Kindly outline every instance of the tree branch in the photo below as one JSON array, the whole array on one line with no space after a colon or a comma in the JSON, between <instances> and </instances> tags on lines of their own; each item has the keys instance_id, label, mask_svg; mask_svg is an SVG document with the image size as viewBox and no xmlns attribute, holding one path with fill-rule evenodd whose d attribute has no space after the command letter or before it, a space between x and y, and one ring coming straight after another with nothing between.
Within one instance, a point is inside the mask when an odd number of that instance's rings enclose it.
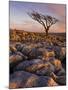
<instances>
[{"instance_id":1,"label":"tree branch","mask_svg":"<svg viewBox=\"0 0 68 90\"><path fill-rule=\"evenodd\" d=\"M49 30L50 27L58 21L57 19L48 15L44 16L45 15L40 14L37 12L33 11L32 13L28 13L29 16L33 19L38 22L42 25L44 26L45 30Z\"/></svg>"}]
</instances>

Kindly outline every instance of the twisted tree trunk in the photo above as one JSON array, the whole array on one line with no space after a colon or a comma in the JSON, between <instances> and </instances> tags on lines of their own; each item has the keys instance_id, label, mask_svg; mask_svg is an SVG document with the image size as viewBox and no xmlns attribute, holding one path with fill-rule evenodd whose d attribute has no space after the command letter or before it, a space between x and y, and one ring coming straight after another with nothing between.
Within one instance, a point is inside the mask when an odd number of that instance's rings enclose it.
<instances>
[{"instance_id":1,"label":"twisted tree trunk","mask_svg":"<svg viewBox=\"0 0 68 90\"><path fill-rule=\"evenodd\" d=\"M48 36L48 29L46 29L46 36Z\"/></svg>"},{"instance_id":2,"label":"twisted tree trunk","mask_svg":"<svg viewBox=\"0 0 68 90\"><path fill-rule=\"evenodd\" d=\"M45 28L46 37L48 36L49 27L46 28L47 27L43 27Z\"/></svg>"}]
</instances>

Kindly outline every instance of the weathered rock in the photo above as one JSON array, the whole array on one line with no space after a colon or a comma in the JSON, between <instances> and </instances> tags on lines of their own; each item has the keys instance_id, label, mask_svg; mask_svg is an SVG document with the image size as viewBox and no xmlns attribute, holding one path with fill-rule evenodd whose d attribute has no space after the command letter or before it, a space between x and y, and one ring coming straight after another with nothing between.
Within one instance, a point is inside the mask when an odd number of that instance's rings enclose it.
<instances>
[{"instance_id":1,"label":"weathered rock","mask_svg":"<svg viewBox=\"0 0 68 90\"><path fill-rule=\"evenodd\" d=\"M50 58L54 58L55 56L55 55L54 51L48 51L46 50L43 54L43 60L49 61Z\"/></svg>"},{"instance_id":2,"label":"weathered rock","mask_svg":"<svg viewBox=\"0 0 68 90\"><path fill-rule=\"evenodd\" d=\"M50 60L50 63L54 65L55 69L56 70L60 70L62 67L61 61L57 59L53 59L55 60Z\"/></svg>"},{"instance_id":3,"label":"weathered rock","mask_svg":"<svg viewBox=\"0 0 68 90\"><path fill-rule=\"evenodd\" d=\"M23 62L22 62L16 66L15 70L25 70L30 72L34 72L42 67L44 67L44 62L42 60L38 59L32 59L34 60L29 60L31 61L27 60Z\"/></svg>"},{"instance_id":4,"label":"weathered rock","mask_svg":"<svg viewBox=\"0 0 68 90\"><path fill-rule=\"evenodd\" d=\"M12 89L19 88L19 83L14 82L10 82L9 84L9 88Z\"/></svg>"},{"instance_id":5,"label":"weathered rock","mask_svg":"<svg viewBox=\"0 0 68 90\"><path fill-rule=\"evenodd\" d=\"M64 68L62 68L55 74L58 76L65 76L66 74Z\"/></svg>"},{"instance_id":6,"label":"weathered rock","mask_svg":"<svg viewBox=\"0 0 68 90\"><path fill-rule=\"evenodd\" d=\"M15 46L18 52L19 51L20 51L24 48L25 44L18 43L17 42Z\"/></svg>"},{"instance_id":7,"label":"weathered rock","mask_svg":"<svg viewBox=\"0 0 68 90\"><path fill-rule=\"evenodd\" d=\"M38 56L37 59L41 59L42 61L43 57L42 56Z\"/></svg>"},{"instance_id":8,"label":"weathered rock","mask_svg":"<svg viewBox=\"0 0 68 90\"><path fill-rule=\"evenodd\" d=\"M66 76L58 76L56 80L56 82L60 85L66 85Z\"/></svg>"},{"instance_id":9,"label":"weathered rock","mask_svg":"<svg viewBox=\"0 0 68 90\"><path fill-rule=\"evenodd\" d=\"M13 54L11 50L9 52L9 56L11 56Z\"/></svg>"},{"instance_id":10,"label":"weathered rock","mask_svg":"<svg viewBox=\"0 0 68 90\"><path fill-rule=\"evenodd\" d=\"M46 50L43 54L43 56L48 57L54 57L55 55L54 51L50 51Z\"/></svg>"},{"instance_id":11,"label":"weathered rock","mask_svg":"<svg viewBox=\"0 0 68 90\"><path fill-rule=\"evenodd\" d=\"M41 51L40 51L36 48L32 48L30 53L29 54L29 59L35 59L42 54Z\"/></svg>"},{"instance_id":12,"label":"weathered rock","mask_svg":"<svg viewBox=\"0 0 68 90\"><path fill-rule=\"evenodd\" d=\"M60 57L61 47L57 46L54 46L53 51L54 49L55 54L55 58L59 59Z\"/></svg>"},{"instance_id":13,"label":"weathered rock","mask_svg":"<svg viewBox=\"0 0 68 90\"><path fill-rule=\"evenodd\" d=\"M54 51L47 51L44 53L45 57L54 57L55 55Z\"/></svg>"},{"instance_id":14,"label":"weathered rock","mask_svg":"<svg viewBox=\"0 0 68 90\"><path fill-rule=\"evenodd\" d=\"M16 52L16 54L22 56L23 60L27 60L29 58L27 56L20 52Z\"/></svg>"},{"instance_id":15,"label":"weathered rock","mask_svg":"<svg viewBox=\"0 0 68 90\"><path fill-rule=\"evenodd\" d=\"M16 66L15 70L25 70L29 72L36 72L36 74L41 75L50 75L50 73L55 71L55 69L54 65L50 64L52 63L41 61L43 60L37 59L35 59L30 61L28 60L27 60L23 62L22 62Z\"/></svg>"},{"instance_id":16,"label":"weathered rock","mask_svg":"<svg viewBox=\"0 0 68 90\"><path fill-rule=\"evenodd\" d=\"M53 51L54 49L55 54L55 58L60 59L62 62L63 60L66 56L66 48L64 47L54 46Z\"/></svg>"},{"instance_id":17,"label":"weathered rock","mask_svg":"<svg viewBox=\"0 0 68 90\"><path fill-rule=\"evenodd\" d=\"M66 48L64 47L61 48L60 56L61 62L66 56Z\"/></svg>"},{"instance_id":18,"label":"weathered rock","mask_svg":"<svg viewBox=\"0 0 68 90\"><path fill-rule=\"evenodd\" d=\"M46 46L46 49L49 51L53 51L53 47L54 47L52 43L51 44L50 46Z\"/></svg>"},{"instance_id":19,"label":"weathered rock","mask_svg":"<svg viewBox=\"0 0 68 90\"><path fill-rule=\"evenodd\" d=\"M23 54L19 51L15 53L18 55L23 56Z\"/></svg>"},{"instance_id":20,"label":"weathered rock","mask_svg":"<svg viewBox=\"0 0 68 90\"><path fill-rule=\"evenodd\" d=\"M39 69L45 66L44 65L43 63L37 63L39 64L34 64L26 68L27 71L30 72L35 72Z\"/></svg>"},{"instance_id":21,"label":"weathered rock","mask_svg":"<svg viewBox=\"0 0 68 90\"><path fill-rule=\"evenodd\" d=\"M12 53L18 52L16 51L18 50L14 47L16 46L10 45L10 51L12 51Z\"/></svg>"},{"instance_id":22,"label":"weathered rock","mask_svg":"<svg viewBox=\"0 0 68 90\"><path fill-rule=\"evenodd\" d=\"M55 81L60 85L66 85L66 76L65 75L63 76L56 76L52 71L51 76L54 80Z\"/></svg>"},{"instance_id":23,"label":"weathered rock","mask_svg":"<svg viewBox=\"0 0 68 90\"><path fill-rule=\"evenodd\" d=\"M37 87L51 86L57 86L58 85L52 78L44 76L38 76L27 72L21 71L16 71L18 72L13 72L15 73L10 76L10 81L9 88L12 88L10 89L15 88L24 88Z\"/></svg>"},{"instance_id":24,"label":"weathered rock","mask_svg":"<svg viewBox=\"0 0 68 90\"><path fill-rule=\"evenodd\" d=\"M26 46L21 50L23 51L21 51L24 55L29 56L29 54L31 50L32 49L27 46Z\"/></svg>"},{"instance_id":25,"label":"weathered rock","mask_svg":"<svg viewBox=\"0 0 68 90\"><path fill-rule=\"evenodd\" d=\"M50 62L56 59L54 58L56 57L48 57L42 60L44 60Z\"/></svg>"},{"instance_id":26,"label":"weathered rock","mask_svg":"<svg viewBox=\"0 0 68 90\"><path fill-rule=\"evenodd\" d=\"M21 61L23 60L22 56L18 55L13 55L9 57L10 63L12 63L16 62Z\"/></svg>"},{"instance_id":27,"label":"weathered rock","mask_svg":"<svg viewBox=\"0 0 68 90\"><path fill-rule=\"evenodd\" d=\"M10 73L13 73L14 71L14 69L16 66L17 65L25 59L20 55L18 55L14 54L16 55L12 55L9 57L10 67Z\"/></svg>"},{"instance_id":28,"label":"weathered rock","mask_svg":"<svg viewBox=\"0 0 68 90\"><path fill-rule=\"evenodd\" d=\"M43 67L36 71L36 74L41 75L42 75L45 76L43 75L50 76L50 73L55 71L55 69L53 65L51 63L47 62L48 63L45 63L44 67Z\"/></svg>"},{"instance_id":29,"label":"weathered rock","mask_svg":"<svg viewBox=\"0 0 68 90\"><path fill-rule=\"evenodd\" d=\"M43 44L39 43L37 43L36 46L36 48L43 48Z\"/></svg>"},{"instance_id":30,"label":"weathered rock","mask_svg":"<svg viewBox=\"0 0 68 90\"><path fill-rule=\"evenodd\" d=\"M44 53L46 49L44 48L38 48L38 50L40 53L40 55L44 55L42 54Z\"/></svg>"},{"instance_id":31,"label":"weathered rock","mask_svg":"<svg viewBox=\"0 0 68 90\"><path fill-rule=\"evenodd\" d=\"M37 58L38 54L37 49L36 48L32 48L30 54L29 53L29 58L32 59Z\"/></svg>"}]
</instances>

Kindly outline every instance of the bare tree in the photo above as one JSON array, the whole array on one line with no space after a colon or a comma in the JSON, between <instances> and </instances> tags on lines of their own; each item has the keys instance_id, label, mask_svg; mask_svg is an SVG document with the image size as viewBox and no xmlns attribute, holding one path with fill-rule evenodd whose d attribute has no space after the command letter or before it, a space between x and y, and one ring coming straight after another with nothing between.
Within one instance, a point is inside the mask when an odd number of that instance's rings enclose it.
<instances>
[{"instance_id":1,"label":"bare tree","mask_svg":"<svg viewBox=\"0 0 68 90\"><path fill-rule=\"evenodd\" d=\"M57 22L58 20L55 18L51 16L47 15L46 16L34 11L30 13L27 14L30 16L30 17L38 22L43 26L46 33L46 36L48 36L48 32L51 26Z\"/></svg>"}]
</instances>

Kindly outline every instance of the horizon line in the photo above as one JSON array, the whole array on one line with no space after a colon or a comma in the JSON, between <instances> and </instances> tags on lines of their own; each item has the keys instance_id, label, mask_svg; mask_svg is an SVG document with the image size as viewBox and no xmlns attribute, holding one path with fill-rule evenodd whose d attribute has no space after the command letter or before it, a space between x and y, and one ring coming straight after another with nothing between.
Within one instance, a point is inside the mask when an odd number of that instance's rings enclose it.
<instances>
[{"instance_id":1,"label":"horizon line","mask_svg":"<svg viewBox=\"0 0 68 90\"><path fill-rule=\"evenodd\" d=\"M15 30L27 32L36 33L45 33L45 31L40 32L40 31L37 32L24 30L19 29L15 29L9 28L9 30ZM67 33L65 32L48 32L51 33Z\"/></svg>"}]
</instances>

